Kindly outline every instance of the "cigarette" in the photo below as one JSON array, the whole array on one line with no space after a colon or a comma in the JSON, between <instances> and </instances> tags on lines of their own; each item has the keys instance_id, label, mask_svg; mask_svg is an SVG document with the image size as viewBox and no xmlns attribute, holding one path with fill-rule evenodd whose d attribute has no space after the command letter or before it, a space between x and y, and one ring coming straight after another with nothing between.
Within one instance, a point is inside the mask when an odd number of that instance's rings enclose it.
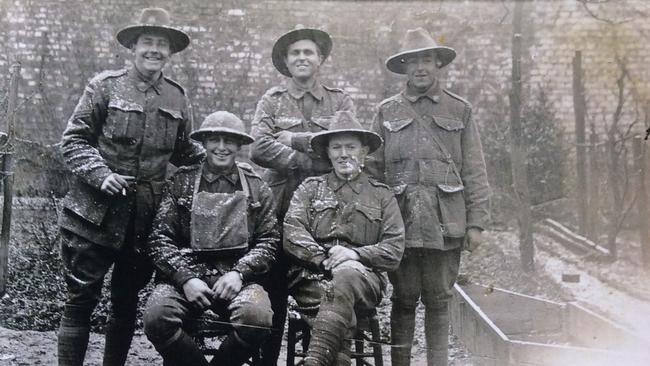
<instances>
[{"instance_id":1,"label":"cigarette","mask_svg":"<svg viewBox=\"0 0 650 366\"><path fill-rule=\"evenodd\" d=\"M122 188L121 192L122 196L126 196L127 195L126 193L126 189L124 188Z\"/></svg>"}]
</instances>

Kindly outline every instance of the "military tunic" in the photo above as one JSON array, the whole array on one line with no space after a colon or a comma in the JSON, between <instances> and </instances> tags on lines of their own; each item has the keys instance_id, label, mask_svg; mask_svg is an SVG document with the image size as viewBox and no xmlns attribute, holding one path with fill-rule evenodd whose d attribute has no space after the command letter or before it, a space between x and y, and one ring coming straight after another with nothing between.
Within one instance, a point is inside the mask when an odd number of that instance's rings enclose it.
<instances>
[{"instance_id":1,"label":"military tunic","mask_svg":"<svg viewBox=\"0 0 650 366\"><path fill-rule=\"evenodd\" d=\"M488 197L489 191L484 159L478 129L471 117L471 107L468 102L452 93L441 89L435 84L426 94L419 95L407 90L380 103L372 129L384 139L384 145L373 154L369 166L372 174L379 177L392 188L398 200L406 228L406 248L451 249L460 246L460 240L444 240L444 238L463 238L467 227L484 228L488 217ZM433 140L431 134L436 134L444 145L460 176L456 174L450 160ZM445 192L440 186L465 187L458 192ZM416 119L412 109L421 117Z\"/></svg>"},{"instance_id":2,"label":"military tunic","mask_svg":"<svg viewBox=\"0 0 650 366\"><path fill-rule=\"evenodd\" d=\"M312 151L309 145L311 134L329 129L329 121L337 111L355 111L350 96L340 89L327 87L317 82L311 90L300 90L292 79L287 86L271 88L259 101L252 124L252 134L256 141L251 147L251 158L253 162L267 169L263 176L272 189L278 203L278 213L281 219L288 208L292 193L305 178L325 173L331 169L329 162ZM294 134L290 147L278 141L271 135L285 130Z\"/></svg>"},{"instance_id":3,"label":"military tunic","mask_svg":"<svg viewBox=\"0 0 650 366\"><path fill-rule=\"evenodd\" d=\"M284 249L293 263L292 284L298 284L303 280L310 280L322 272L322 263L327 257L327 251L335 245L341 245L356 251L360 258L360 263L370 271L381 277L382 287L387 283L384 272L396 269L399 264L404 248L404 227L396 200L388 187L374 180L363 173L354 180L349 182L338 178L333 172L326 175L307 179L295 193L284 223Z\"/></svg>"},{"instance_id":4,"label":"military tunic","mask_svg":"<svg viewBox=\"0 0 650 366\"><path fill-rule=\"evenodd\" d=\"M139 240L145 240L155 211L155 204L160 198L162 183L165 177L168 163L176 165L191 165L203 159L204 153L202 147L188 138L192 122L191 112L184 90L176 82L162 76L153 83L146 81L136 69L105 71L90 81L74 111L63 134L61 148L66 165L78 179L73 185L63 204L64 209L59 221L61 227L97 244L117 249L123 245L128 223L134 213L138 214ZM136 189L129 191L126 197L118 194L112 197L99 192L102 182L112 173L135 176L137 181Z\"/></svg>"}]
</instances>

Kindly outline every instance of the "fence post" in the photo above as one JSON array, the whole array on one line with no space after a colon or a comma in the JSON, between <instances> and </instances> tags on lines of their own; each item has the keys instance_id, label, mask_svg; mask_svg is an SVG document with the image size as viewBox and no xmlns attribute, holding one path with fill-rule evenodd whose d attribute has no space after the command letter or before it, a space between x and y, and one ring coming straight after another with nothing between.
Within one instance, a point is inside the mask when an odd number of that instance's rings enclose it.
<instances>
[{"instance_id":1,"label":"fence post","mask_svg":"<svg viewBox=\"0 0 650 366\"><path fill-rule=\"evenodd\" d=\"M4 201L3 199L2 224L0 234L0 296L4 295L6 291L8 272L8 249L9 245L13 194L13 167L14 163L13 159L14 149L13 143L15 138L15 120L16 106L21 65L17 62L11 66L11 77L8 100L7 117L7 133L6 140L0 147L0 151L3 155L2 169Z\"/></svg>"},{"instance_id":2,"label":"fence post","mask_svg":"<svg viewBox=\"0 0 650 366\"><path fill-rule=\"evenodd\" d=\"M586 108L584 84L582 78L583 76L581 51L576 51L573 60L573 96L575 121L576 147L577 191L577 197L579 228L579 233L585 236L587 224L586 168L585 159L585 112Z\"/></svg>"},{"instance_id":3,"label":"fence post","mask_svg":"<svg viewBox=\"0 0 650 366\"><path fill-rule=\"evenodd\" d=\"M635 136L633 143L634 163L637 179L637 198L636 200L638 212L638 224L640 244L642 252L642 263L645 268L650 268L650 234L648 230L648 217L646 177L646 170L645 157L646 153L643 142L644 141L641 136Z\"/></svg>"},{"instance_id":4,"label":"fence post","mask_svg":"<svg viewBox=\"0 0 650 366\"><path fill-rule=\"evenodd\" d=\"M598 142L598 136L593 122L590 127L591 127L589 147L589 168L588 185L589 197L587 206L588 220L588 224L587 237L595 241L598 235L598 212L600 203L599 198L599 185L600 179L598 161L599 161Z\"/></svg>"}]
</instances>

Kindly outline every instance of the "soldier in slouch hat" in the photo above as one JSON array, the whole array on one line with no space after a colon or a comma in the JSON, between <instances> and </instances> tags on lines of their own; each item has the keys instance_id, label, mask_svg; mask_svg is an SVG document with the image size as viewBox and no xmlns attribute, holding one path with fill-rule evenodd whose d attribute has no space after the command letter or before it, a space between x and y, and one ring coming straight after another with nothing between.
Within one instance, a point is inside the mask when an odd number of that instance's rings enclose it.
<instances>
[{"instance_id":1,"label":"soldier in slouch hat","mask_svg":"<svg viewBox=\"0 0 650 366\"><path fill-rule=\"evenodd\" d=\"M88 343L91 315L100 298L105 275L113 265L111 288L111 310L106 329L104 365L124 365L134 331L139 291L149 282L153 269L149 261L138 249L146 241L159 200L168 162L178 166L197 163L205 156L202 147L189 139L192 117L184 89L176 82L163 75L162 70L172 54L183 50L191 43L187 34L171 25L168 12L158 8L143 9L138 23L120 30L116 37L120 44L132 51L133 68L102 72L93 78L86 87L63 133L61 148L66 165L74 175L74 183L64 200L59 222L62 240L61 250L68 293L58 334L58 357L60 365L82 365Z\"/></svg>"},{"instance_id":2,"label":"soldier in slouch hat","mask_svg":"<svg viewBox=\"0 0 650 366\"><path fill-rule=\"evenodd\" d=\"M319 81L319 70L321 65L328 57L332 49L332 40L327 32L317 29L298 27L279 38L275 43L272 52L272 63L280 73L288 78L285 85L273 87L266 92L258 103L252 126L252 134L256 139L251 148L251 160L262 167L267 168L263 175L273 191L277 208L279 221L282 222L293 193L300 183L307 177L323 174L331 169L327 160L317 155L311 148L309 140L313 134L327 130L336 111L355 111L350 96L341 90L324 85ZM273 271L269 287L274 313L274 326L278 331L266 345L263 351L263 363L268 366L277 364L286 314L287 298L286 261L281 256Z\"/></svg>"},{"instance_id":3,"label":"soldier in slouch hat","mask_svg":"<svg viewBox=\"0 0 650 366\"><path fill-rule=\"evenodd\" d=\"M373 155L369 165L370 171L393 189L400 207L405 224L406 248L399 269L389 274L393 286L391 324L391 335L393 343L407 346L392 348L392 364L396 366L409 365L415 322L415 309L420 298L425 306L425 329L428 365L447 365L449 318L448 302L458 273L461 248L473 250L479 243L488 218L488 187L486 171L478 128L472 118L472 108L467 101L443 88L439 78L441 69L455 58L456 52L451 48L438 45L423 28L407 31L401 51L388 58L386 65L390 71L408 76L405 90L381 102L372 129L384 139L384 145Z\"/></svg>"},{"instance_id":4,"label":"soldier in slouch hat","mask_svg":"<svg viewBox=\"0 0 650 366\"><path fill-rule=\"evenodd\" d=\"M330 125L330 130L315 134L311 140L312 150L329 159L334 171L324 175L307 178L295 192L284 222L284 249L290 261L290 291L305 316L314 318L305 365L350 365L349 340L354 335L358 311L367 312L378 305L388 282L385 271L396 270L404 249L404 228L398 205L389 187L368 176L363 170L366 155L377 149L383 142L378 135L363 128L351 112L337 112Z\"/></svg>"}]
</instances>

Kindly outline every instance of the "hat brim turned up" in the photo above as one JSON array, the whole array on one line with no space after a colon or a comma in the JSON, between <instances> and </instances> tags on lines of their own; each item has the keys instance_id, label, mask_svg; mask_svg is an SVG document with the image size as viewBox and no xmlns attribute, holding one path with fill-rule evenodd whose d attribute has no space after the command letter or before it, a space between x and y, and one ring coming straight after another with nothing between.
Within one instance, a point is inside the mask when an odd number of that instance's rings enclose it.
<instances>
[{"instance_id":1,"label":"hat brim turned up","mask_svg":"<svg viewBox=\"0 0 650 366\"><path fill-rule=\"evenodd\" d=\"M398 74L406 74L406 60L410 57L415 56L416 54L428 51L433 51L436 53L436 57L440 62L440 66L441 68L452 62L456 56L456 52L453 48L441 46L437 46L433 47L429 47L404 51L396 54L388 58L386 62L386 67L391 71Z\"/></svg>"},{"instance_id":2,"label":"hat brim turned up","mask_svg":"<svg viewBox=\"0 0 650 366\"><path fill-rule=\"evenodd\" d=\"M376 151L381 146L383 142L382 138L377 133L362 129L343 129L339 130L324 131L314 134L310 140L310 144L313 151L317 153L323 158L327 158L327 147L331 137L342 134L353 134L360 137L362 144L363 144L369 147L369 153Z\"/></svg>"},{"instance_id":3,"label":"hat brim turned up","mask_svg":"<svg viewBox=\"0 0 650 366\"><path fill-rule=\"evenodd\" d=\"M285 59L289 45L304 39L310 40L317 44L319 48L324 61L330 54L332 47L332 41L330 35L326 32L316 29L302 28L304 29L297 29L289 32L280 37L274 44L272 52L272 62L276 69L282 74L288 77L292 76L285 62Z\"/></svg>"},{"instance_id":4,"label":"hat brim turned up","mask_svg":"<svg viewBox=\"0 0 650 366\"><path fill-rule=\"evenodd\" d=\"M186 33L178 29L171 27L155 25L132 25L134 26L129 26L122 29L117 33L116 37L119 43L123 46L129 49L135 43L140 35L147 32L164 34L170 39L170 49L172 53L176 53L185 49L190 43L190 38Z\"/></svg>"}]
</instances>

